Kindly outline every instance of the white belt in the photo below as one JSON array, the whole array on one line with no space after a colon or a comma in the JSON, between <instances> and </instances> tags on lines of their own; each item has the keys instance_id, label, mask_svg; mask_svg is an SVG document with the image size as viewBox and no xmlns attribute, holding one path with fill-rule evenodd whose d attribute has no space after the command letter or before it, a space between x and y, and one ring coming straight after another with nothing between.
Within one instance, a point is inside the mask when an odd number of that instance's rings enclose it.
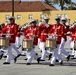
<instances>
[{"instance_id":1,"label":"white belt","mask_svg":"<svg viewBox=\"0 0 76 75\"><path fill-rule=\"evenodd\" d=\"M40 34L43 35L47 35L49 34L43 33Z\"/></svg>"}]
</instances>

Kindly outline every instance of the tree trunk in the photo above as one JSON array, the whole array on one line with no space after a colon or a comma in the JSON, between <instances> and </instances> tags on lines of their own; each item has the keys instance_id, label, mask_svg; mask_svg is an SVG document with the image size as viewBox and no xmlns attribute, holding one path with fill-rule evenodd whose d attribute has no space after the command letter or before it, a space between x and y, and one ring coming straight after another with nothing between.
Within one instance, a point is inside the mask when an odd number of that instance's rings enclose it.
<instances>
[{"instance_id":1,"label":"tree trunk","mask_svg":"<svg viewBox=\"0 0 76 75\"><path fill-rule=\"evenodd\" d=\"M61 10L65 9L64 8L64 5L63 4L59 5L61 6Z\"/></svg>"}]
</instances>

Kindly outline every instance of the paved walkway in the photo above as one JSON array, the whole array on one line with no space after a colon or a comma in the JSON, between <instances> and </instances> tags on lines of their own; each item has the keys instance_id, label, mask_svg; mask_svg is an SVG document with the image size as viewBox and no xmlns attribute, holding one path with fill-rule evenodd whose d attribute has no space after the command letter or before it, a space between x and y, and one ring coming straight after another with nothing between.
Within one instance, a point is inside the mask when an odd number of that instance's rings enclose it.
<instances>
[{"instance_id":1,"label":"paved walkway","mask_svg":"<svg viewBox=\"0 0 76 75\"><path fill-rule=\"evenodd\" d=\"M47 60L47 58L45 62L40 62L40 65L39 63L38 65L36 60L33 60L31 65L26 65L26 60L23 59L27 58L25 56L21 56L18 60L16 64L15 65L13 60L11 60L11 64L9 65L3 65L3 62L5 62L5 58L2 58L2 60L0 60L0 75L76 75L76 59L71 60L68 62L67 62L65 57L63 56L62 56L64 63L61 67L57 62L55 66L51 66L50 68L49 63L50 61ZM67 49L71 54L71 50L69 50L69 42L67 42L65 48L67 48ZM38 47L36 50L39 51ZM20 50L21 52L21 49Z\"/></svg>"}]
</instances>

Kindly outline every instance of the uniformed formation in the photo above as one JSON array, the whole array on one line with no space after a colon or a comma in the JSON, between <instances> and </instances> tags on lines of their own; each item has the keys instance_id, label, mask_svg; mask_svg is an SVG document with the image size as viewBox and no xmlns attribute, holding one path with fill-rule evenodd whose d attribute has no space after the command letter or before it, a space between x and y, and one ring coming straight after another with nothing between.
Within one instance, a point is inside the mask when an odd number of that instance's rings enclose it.
<instances>
[{"instance_id":1,"label":"uniformed formation","mask_svg":"<svg viewBox=\"0 0 76 75\"><path fill-rule=\"evenodd\" d=\"M56 61L58 61L60 65L63 65L63 60L61 56L62 56L62 54L64 55L67 61L69 61L71 56L74 58L72 59L76 58L76 50L75 52L76 46L76 25L75 21L72 25L66 25L67 19L68 18L57 16L55 18L56 23L54 24L48 24L49 20L49 18L48 17L44 17L44 18L38 25L38 20L31 20L29 24L30 25L23 26L25 27L16 24L15 22L15 18L14 17L10 17L9 20L10 22L9 23L5 25L6 24L1 24L0 29L0 59L2 59L3 54L3 50L5 47L6 51L6 61L2 64L10 64L11 58L14 60L14 64L15 63L17 62L17 58L21 56L22 55L26 55L27 60L25 61L27 61L26 65L30 65L32 62L32 58L36 59L38 64L41 62L39 61L44 61L46 60L46 56L48 56L48 60L50 60L50 62L49 66L54 66ZM70 44L72 50L72 54L71 55L66 51L64 47L67 40L67 36L69 36ZM41 53L41 56L39 57L37 52L35 50L36 46L38 46ZM20 43L20 36L22 36L23 34L23 41L24 42ZM12 47L13 49L17 53L16 57L12 52ZM18 50L22 45L22 51L23 51L21 54L19 50ZM53 52L51 51L52 49L53 51Z\"/></svg>"}]
</instances>

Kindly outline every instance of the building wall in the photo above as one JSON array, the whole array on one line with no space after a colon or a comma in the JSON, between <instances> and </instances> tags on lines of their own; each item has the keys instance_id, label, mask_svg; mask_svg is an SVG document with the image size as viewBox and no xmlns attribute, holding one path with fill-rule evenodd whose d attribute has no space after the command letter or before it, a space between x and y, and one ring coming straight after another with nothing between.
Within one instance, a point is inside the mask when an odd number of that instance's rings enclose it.
<instances>
[{"instance_id":1,"label":"building wall","mask_svg":"<svg viewBox=\"0 0 76 75\"><path fill-rule=\"evenodd\" d=\"M53 20L54 18L57 14L61 14L62 16L65 15L67 18L70 19L70 23L72 23L72 22L76 21L76 10L67 10L65 11L65 10L64 11L51 11L51 18L53 18L53 19L51 19L51 23L53 23L55 21Z\"/></svg>"},{"instance_id":2,"label":"building wall","mask_svg":"<svg viewBox=\"0 0 76 75\"><path fill-rule=\"evenodd\" d=\"M47 11L41 12L43 11L37 12L15 12L15 14L14 14L16 19L16 23L22 25L25 23L31 21L27 18L29 17L27 16L31 14L33 17L33 19L37 19L40 20L40 15L43 14L48 17L50 18L49 24L50 22L50 24L55 23L55 19L54 21L55 16L59 15L59 14L63 16L66 16L69 20L70 18L70 23L73 23L71 22L76 21L76 10L71 10L73 11L69 10L65 11L66 10L62 11ZM0 23L5 22L6 22L6 15L12 16L11 15L13 14L10 12L1 12L0 15ZM17 18L18 15L21 15L21 19L19 21Z\"/></svg>"}]
</instances>

